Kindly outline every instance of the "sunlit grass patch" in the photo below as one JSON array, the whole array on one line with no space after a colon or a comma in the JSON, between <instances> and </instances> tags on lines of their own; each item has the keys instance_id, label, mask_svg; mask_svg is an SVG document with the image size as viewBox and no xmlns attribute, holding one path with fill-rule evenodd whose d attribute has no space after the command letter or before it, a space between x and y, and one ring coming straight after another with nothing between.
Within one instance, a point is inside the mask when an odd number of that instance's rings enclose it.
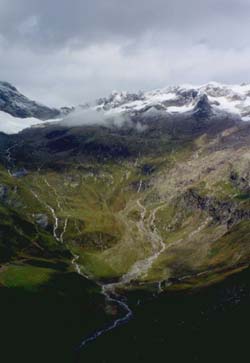
<instances>
[{"instance_id":1,"label":"sunlit grass patch","mask_svg":"<svg viewBox=\"0 0 250 363\"><path fill-rule=\"evenodd\" d=\"M29 290L35 290L44 283L48 282L53 273L56 273L53 269L37 267L29 266L25 265L8 265L0 274L0 283L4 286L10 288L23 288Z\"/></svg>"}]
</instances>

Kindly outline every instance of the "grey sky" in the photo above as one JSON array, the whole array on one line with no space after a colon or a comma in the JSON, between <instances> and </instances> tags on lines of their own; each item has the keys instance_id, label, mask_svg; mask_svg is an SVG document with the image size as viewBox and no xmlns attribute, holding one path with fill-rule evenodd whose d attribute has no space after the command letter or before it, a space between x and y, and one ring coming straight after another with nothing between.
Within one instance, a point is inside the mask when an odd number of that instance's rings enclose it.
<instances>
[{"instance_id":1,"label":"grey sky","mask_svg":"<svg viewBox=\"0 0 250 363\"><path fill-rule=\"evenodd\" d=\"M130 0L124 1L118 0L0 0L0 79L10 81L30 96L51 105L75 104L107 94L114 89L123 90L152 89L170 84L189 83L202 83L213 80L229 83L250 81L250 21L250 0Z\"/></svg>"}]
</instances>

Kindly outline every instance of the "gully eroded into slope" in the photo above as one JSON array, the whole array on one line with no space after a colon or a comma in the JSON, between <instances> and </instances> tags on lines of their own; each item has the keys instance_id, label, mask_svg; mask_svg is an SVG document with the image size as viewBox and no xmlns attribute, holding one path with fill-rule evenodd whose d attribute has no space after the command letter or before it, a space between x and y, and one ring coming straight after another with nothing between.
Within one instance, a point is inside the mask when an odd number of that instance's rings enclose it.
<instances>
[{"instance_id":1,"label":"gully eroded into slope","mask_svg":"<svg viewBox=\"0 0 250 363\"><path fill-rule=\"evenodd\" d=\"M114 329L130 320L133 315L133 313L126 302L115 291L115 284L100 284L98 281L97 283L101 288L102 293L105 297L107 304L116 304L119 308L125 312L124 316L116 319L108 326L95 332L95 333L83 340L79 347L80 350L89 343L105 333ZM68 221L68 217L64 221L64 225L61 234L58 234L59 222L59 218L57 217L55 209L42 200L33 190L32 192L35 197L40 203L45 205L51 212L52 216L54 220L53 231L53 235L55 239L59 242L64 243L64 235L67 229ZM77 273L85 277L90 278L82 273L80 264L77 262L79 258L78 254L73 256L72 263ZM48 188L56 195L57 205L59 209L62 209L57 192L45 178L44 180Z\"/></svg>"},{"instance_id":2,"label":"gully eroded into slope","mask_svg":"<svg viewBox=\"0 0 250 363\"><path fill-rule=\"evenodd\" d=\"M141 211L140 215L140 219L137 223L137 227L142 236L149 236L151 246L152 254L148 257L142 260L136 261L129 271L121 277L119 281L115 283L105 284L97 283L100 287L102 292L105 297L107 304L116 305L120 310L124 311L124 316L117 318L109 325L95 332L95 333L83 340L79 348L80 349L84 347L89 343L105 333L110 331L127 322L132 318L133 313L123 297L117 294L116 290L127 286L130 282L146 276L149 270L160 255L166 248L166 246L158 232L155 223L156 214L159 209L163 207L163 205L157 207L152 210L148 218L145 218L147 210L141 203L140 199L138 199L137 204ZM41 200L41 199L36 192L32 191L33 195L38 199L40 203L46 206L46 208L50 210L54 221L53 228L53 237L59 242L64 243L64 235L67 229L68 218L65 218L63 228L61 233L59 233L59 218L56 213L56 211L52 206ZM56 197L57 205L58 209L63 210L58 195L56 191L47 180L45 177L44 181L47 186ZM80 264L77 262L80 256L74 255L72 262L72 264L77 272L85 277L90 278L82 273ZM159 289L159 293L163 290Z\"/></svg>"}]
</instances>

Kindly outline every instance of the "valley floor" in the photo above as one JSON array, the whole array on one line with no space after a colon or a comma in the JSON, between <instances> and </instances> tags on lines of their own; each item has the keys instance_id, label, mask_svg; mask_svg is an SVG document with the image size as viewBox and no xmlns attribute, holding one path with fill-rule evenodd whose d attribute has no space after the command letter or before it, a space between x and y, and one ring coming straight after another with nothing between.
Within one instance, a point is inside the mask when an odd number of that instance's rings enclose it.
<instances>
[{"instance_id":1,"label":"valley floor","mask_svg":"<svg viewBox=\"0 0 250 363\"><path fill-rule=\"evenodd\" d=\"M105 305L95 286L74 273L59 272L39 289L14 287L0 289L1 327L1 345L0 360L9 363L21 362L74 363L92 362L101 363L131 363L159 361L170 361L174 363L212 362L244 361L248 355L248 337L250 293L250 273L248 268L242 272L213 286L190 293L166 293L156 296L146 292L133 292L127 296L134 315L128 323L101 336L79 350L79 341L101 327L110 324L112 318L105 316L103 309ZM18 265L9 267L12 271L12 279L7 279L10 287L18 270L19 278L24 277L26 267ZM33 268L33 275L45 273L46 268L29 266L30 272ZM115 316L117 311L111 313Z\"/></svg>"}]
</instances>

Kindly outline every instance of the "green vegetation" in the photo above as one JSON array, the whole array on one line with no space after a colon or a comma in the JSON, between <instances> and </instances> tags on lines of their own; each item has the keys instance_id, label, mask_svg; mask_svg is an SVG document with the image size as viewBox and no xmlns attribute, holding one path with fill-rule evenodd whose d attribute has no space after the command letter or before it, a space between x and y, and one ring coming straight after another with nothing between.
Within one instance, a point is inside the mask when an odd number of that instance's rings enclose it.
<instances>
[{"instance_id":1,"label":"green vegetation","mask_svg":"<svg viewBox=\"0 0 250 363\"><path fill-rule=\"evenodd\" d=\"M249 238L248 233L241 235L242 223L247 225L250 218L250 206L248 186L248 145L243 139L242 144L234 154L234 139L225 150L218 135L228 124L222 125L204 123L197 128L196 121L188 119L185 124L180 120L174 125L157 120L153 128L150 124L141 134L130 128L87 127L57 130L53 126L39 130L39 136L33 129L15 137L16 146L13 151L17 169L23 167L28 168L28 174L18 178L11 176L3 165L0 170L0 215L1 219L0 252L2 263L15 262L30 259L43 259L51 263L63 262L69 266L76 253L83 273L95 279L106 281L117 280L129 272L138 261L143 265L155 254L145 273L132 275L131 283L151 284L205 271L210 267L226 266L234 268L238 261L248 261L247 242ZM19 147L19 137L25 146Z\"/></svg>"},{"instance_id":2,"label":"green vegetation","mask_svg":"<svg viewBox=\"0 0 250 363\"><path fill-rule=\"evenodd\" d=\"M26 290L36 290L40 286L48 282L50 278L55 271L51 269L31 266L25 265L7 265L0 274L0 284L6 287L11 288L23 288Z\"/></svg>"}]
</instances>

